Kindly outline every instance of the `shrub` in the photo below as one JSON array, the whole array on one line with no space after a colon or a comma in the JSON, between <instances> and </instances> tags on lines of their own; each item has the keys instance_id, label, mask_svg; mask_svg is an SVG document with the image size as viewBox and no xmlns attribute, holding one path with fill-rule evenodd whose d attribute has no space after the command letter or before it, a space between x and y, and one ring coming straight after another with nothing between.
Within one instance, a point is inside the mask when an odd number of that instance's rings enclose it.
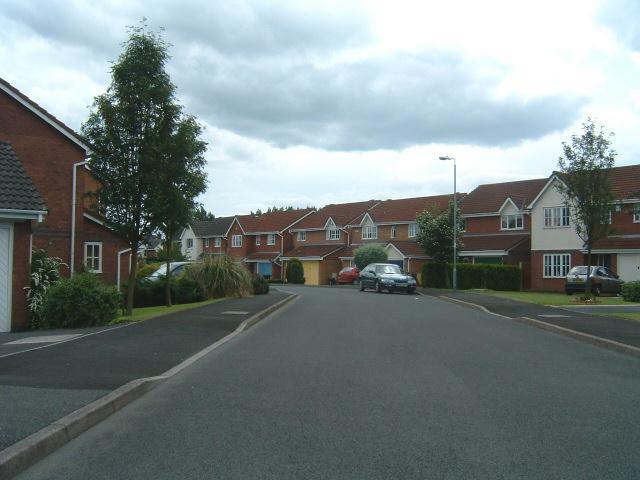
<instances>
[{"instance_id":1,"label":"shrub","mask_svg":"<svg viewBox=\"0 0 640 480\"><path fill-rule=\"evenodd\" d=\"M372 263L386 263L388 259L387 253L385 251L380 245L365 245L356 249L354 253L354 262L359 270L363 269L368 265Z\"/></svg>"},{"instance_id":2,"label":"shrub","mask_svg":"<svg viewBox=\"0 0 640 480\"><path fill-rule=\"evenodd\" d=\"M303 266L300 260L296 258L292 258L287 264L286 273L286 277L288 282L294 284L305 284L304 271Z\"/></svg>"},{"instance_id":3,"label":"shrub","mask_svg":"<svg viewBox=\"0 0 640 480\"><path fill-rule=\"evenodd\" d=\"M511 265L471 264L461 263L457 265L457 277L458 289L485 288L493 290L510 291L515 291L520 290L522 271L520 267ZM422 278L423 286L438 288L452 288L452 274L453 264L425 263L422 269Z\"/></svg>"},{"instance_id":4,"label":"shrub","mask_svg":"<svg viewBox=\"0 0 640 480\"><path fill-rule=\"evenodd\" d=\"M630 282L626 282L622 285L621 294L625 301L640 302L640 281L632 281Z\"/></svg>"},{"instance_id":5,"label":"shrub","mask_svg":"<svg viewBox=\"0 0 640 480\"><path fill-rule=\"evenodd\" d=\"M231 258L225 255L220 256L210 256L192 265L185 274L197 282L204 293L205 298L236 297L248 296L252 290L251 276L247 269L241 264L237 263Z\"/></svg>"},{"instance_id":6,"label":"shrub","mask_svg":"<svg viewBox=\"0 0 640 480\"><path fill-rule=\"evenodd\" d=\"M166 277L160 277L158 280L152 281L148 279L142 279L136 282L134 298L134 308L165 305L165 293ZM172 302L175 304L191 303L201 301L206 298L204 293L198 282L191 276L185 273L171 279L171 292Z\"/></svg>"},{"instance_id":7,"label":"shrub","mask_svg":"<svg viewBox=\"0 0 640 480\"><path fill-rule=\"evenodd\" d=\"M447 264L441 263L424 263L422 269L422 286L436 288L449 288L451 287L447 270Z\"/></svg>"},{"instance_id":8,"label":"shrub","mask_svg":"<svg viewBox=\"0 0 640 480\"><path fill-rule=\"evenodd\" d=\"M257 274L252 274L252 281L253 293L256 295L269 294L269 284L267 280L262 276Z\"/></svg>"},{"instance_id":9,"label":"shrub","mask_svg":"<svg viewBox=\"0 0 640 480\"><path fill-rule=\"evenodd\" d=\"M29 314L30 327L35 329L40 327L42 323L42 309L48 289L60 280L60 266L67 266L60 258L47 256L45 250L33 250L32 257L29 287L24 287L27 291L27 306Z\"/></svg>"},{"instance_id":10,"label":"shrub","mask_svg":"<svg viewBox=\"0 0 640 480\"><path fill-rule=\"evenodd\" d=\"M80 273L69 279L63 279L54 285L50 287L46 295L42 310L42 326L46 328L64 328L83 327L107 324L117 316L118 308L121 303L121 296L116 287L103 285L96 275L89 273Z\"/></svg>"},{"instance_id":11,"label":"shrub","mask_svg":"<svg viewBox=\"0 0 640 480\"><path fill-rule=\"evenodd\" d=\"M136 273L136 279L142 279L146 278L157 270L162 264L160 263L149 263L138 268L138 269Z\"/></svg>"},{"instance_id":12,"label":"shrub","mask_svg":"<svg viewBox=\"0 0 640 480\"><path fill-rule=\"evenodd\" d=\"M484 265L485 284L488 289L500 291L519 291L521 288L522 270L520 267L512 265Z\"/></svg>"}]
</instances>

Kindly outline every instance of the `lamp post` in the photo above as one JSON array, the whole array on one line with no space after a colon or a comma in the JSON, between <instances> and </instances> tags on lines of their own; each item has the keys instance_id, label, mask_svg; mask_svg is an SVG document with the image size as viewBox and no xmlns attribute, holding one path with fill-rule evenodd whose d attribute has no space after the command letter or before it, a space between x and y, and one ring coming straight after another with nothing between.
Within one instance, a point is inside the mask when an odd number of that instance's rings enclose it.
<instances>
[{"instance_id":1,"label":"lamp post","mask_svg":"<svg viewBox=\"0 0 640 480\"><path fill-rule=\"evenodd\" d=\"M447 156L440 156L438 160L445 161L453 161L454 169L454 186L453 195L454 201L453 224L453 282L452 282L454 291L457 290L457 198L456 175L456 162L455 158Z\"/></svg>"}]
</instances>

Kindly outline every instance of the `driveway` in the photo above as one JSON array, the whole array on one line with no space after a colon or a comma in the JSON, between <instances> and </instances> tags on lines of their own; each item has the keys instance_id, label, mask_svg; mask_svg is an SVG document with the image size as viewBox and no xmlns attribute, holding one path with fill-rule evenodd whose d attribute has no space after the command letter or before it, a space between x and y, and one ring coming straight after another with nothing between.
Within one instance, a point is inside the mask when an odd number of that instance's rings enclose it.
<instances>
[{"instance_id":1,"label":"driveway","mask_svg":"<svg viewBox=\"0 0 640 480\"><path fill-rule=\"evenodd\" d=\"M431 297L382 294L346 289L286 287L302 295L297 301L223 346L76 439L19 477L23 479L204 479L467 479L627 479L640 477L639 433L640 360Z\"/></svg>"}]
</instances>

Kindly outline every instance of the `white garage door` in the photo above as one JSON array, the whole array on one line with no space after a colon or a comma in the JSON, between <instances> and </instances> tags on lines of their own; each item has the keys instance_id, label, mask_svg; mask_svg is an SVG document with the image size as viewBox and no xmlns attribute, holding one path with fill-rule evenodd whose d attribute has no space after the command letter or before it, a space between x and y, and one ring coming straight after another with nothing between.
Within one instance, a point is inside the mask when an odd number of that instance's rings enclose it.
<instances>
[{"instance_id":1,"label":"white garage door","mask_svg":"<svg viewBox=\"0 0 640 480\"><path fill-rule=\"evenodd\" d=\"M625 281L640 280L640 254L618 254L618 267L617 272L621 279Z\"/></svg>"},{"instance_id":2,"label":"white garage door","mask_svg":"<svg viewBox=\"0 0 640 480\"><path fill-rule=\"evenodd\" d=\"M11 304L10 297L11 273L10 250L10 226L6 224L0 224L0 332L10 331L10 308Z\"/></svg>"}]
</instances>

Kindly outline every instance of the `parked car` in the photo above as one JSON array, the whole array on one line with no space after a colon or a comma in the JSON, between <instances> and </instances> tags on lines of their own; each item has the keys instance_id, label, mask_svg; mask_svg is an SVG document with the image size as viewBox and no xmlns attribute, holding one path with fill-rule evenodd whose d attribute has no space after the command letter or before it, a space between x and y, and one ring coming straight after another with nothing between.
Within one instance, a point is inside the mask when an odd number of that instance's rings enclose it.
<instances>
[{"instance_id":1,"label":"parked car","mask_svg":"<svg viewBox=\"0 0 640 480\"><path fill-rule=\"evenodd\" d=\"M359 277L359 271L357 267L345 267L338 273L337 282L340 284L352 284L357 282Z\"/></svg>"},{"instance_id":2,"label":"parked car","mask_svg":"<svg viewBox=\"0 0 640 480\"><path fill-rule=\"evenodd\" d=\"M591 283L590 287L593 294L598 295L601 293L613 293L618 294L621 290L622 280L614 273L606 267L592 266L591 269L590 281ZM588 266L575 266L569 272L566 277L565 292L569 295L575 292L584 292L586 287L587 270Z\"/></svg>"},{"instance_id":3,"label":"parked car","mask_svg":"<svg viewBox=\"0 0 640 480\"><path fill-rule=\"evenodd\" d=\"M403 290L410 294L414 294L417 286L416 280L410 275L404 274L398 266L394 264L374 263L366 266L360 274L360 291L364 291L365 287L374 289L379 293L386 289L390 293L397 290Z\"/></svg>"},{"instance_id":4,"label":"parked car","mask_svg":"<svg viewBox=\"0 0 640 480\"><path fill-rule=\"evenodd\" d=\"M170 262L170 268L171 276L176 277L183 273L192 262ZM146 278L150 281L157 281L166 275L166 263L163 263L157 270Z\"/></svg>"}]
</instances>

